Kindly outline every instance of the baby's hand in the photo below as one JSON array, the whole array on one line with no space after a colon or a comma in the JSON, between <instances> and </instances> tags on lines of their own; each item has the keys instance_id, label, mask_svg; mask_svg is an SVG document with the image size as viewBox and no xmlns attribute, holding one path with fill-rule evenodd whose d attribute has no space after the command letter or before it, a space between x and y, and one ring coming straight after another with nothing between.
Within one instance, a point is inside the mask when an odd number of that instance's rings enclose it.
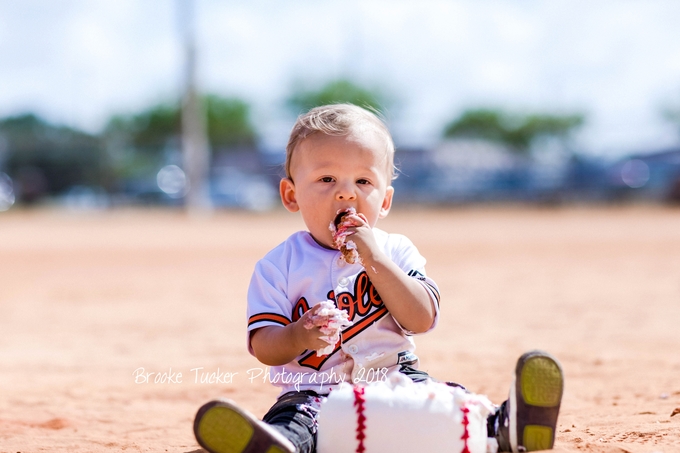
<instances>
[{"instance_id":1,"label":"baby's hand","mask_svg":"<svg viewBox=\"0 0 680 453\"><path fill-rule=\"evenodd\" d=\"M321 307L310 317L308 317L305 323L305 328L310 329L317 327L324 336L320 337L328 344L323 348L317 349L317 356L321 356L332 353L337 345L341 340L341 333L344 328L354 324L349 320L347 312L337 308L334 302L330 300L326 300L318 303L315 307Z\"/></svg>"},{"instance_id":2,"label":"baby's hand","mask_svg":"<svg viewBox=\"0 0 680 453\"><path fill-rule=\"evenodd\" d=\"M314 326L311 318L322 308L322 304L317 304L301 316L294 324L294 336L297 348L301 351L306 350L318 350L327 347L329 343L320 338L326 336L321 330L322 326Z\"/></svg>"},{"instance_id":3,"label":"baby's hand","mask_svg":"<svg viewBox=\"0 0 680 453\"><path fill-rule=\"evenodd\" d=\"M349 224L351 221L351 226L347 226L347 241L353 242L359 256L364 263L371 258L374 254L379 253L379 248L378 246L371 228L365 216L361 213L357 213L355 214L349 214L344 218Z\"/></svg>"}]
</instances>

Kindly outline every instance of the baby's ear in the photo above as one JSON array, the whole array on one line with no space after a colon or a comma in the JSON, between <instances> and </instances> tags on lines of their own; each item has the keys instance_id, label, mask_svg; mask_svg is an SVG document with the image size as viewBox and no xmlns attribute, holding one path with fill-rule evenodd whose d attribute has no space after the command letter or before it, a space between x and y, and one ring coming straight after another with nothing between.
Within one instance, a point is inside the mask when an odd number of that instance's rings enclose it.
<instances>
[{"instance_id":1,"label":"baby's ear","mask_svg":"<svg viewBox=\"0 0 680 453\"><path fill-rule=\"evenodd\" d=\"M387 216L391 208L393 198L394 190L393 186L388 186L386 190L385 196L383 200L379 214L379 218L383 218Z\"/></svg>"},{"instance_id":2,"label":"baby's ear","mask_svg":"<svg viewBox=\"0 0 680 453\"><path fill-rule=\"evenodd\" d=\"M288 211L292 212L296 212L300 209L296 200L295 187L293 181L289 178L283 178L280 182L280 195L283 205Z\"/></svg>"}]
</instances>

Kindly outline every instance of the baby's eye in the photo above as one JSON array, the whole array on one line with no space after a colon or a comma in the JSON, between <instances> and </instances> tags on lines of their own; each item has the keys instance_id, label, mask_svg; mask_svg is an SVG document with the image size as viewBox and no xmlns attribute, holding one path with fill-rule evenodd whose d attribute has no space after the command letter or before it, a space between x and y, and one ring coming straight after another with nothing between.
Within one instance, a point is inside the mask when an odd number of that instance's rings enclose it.
<instances>
[{"instance_id":1,"label":"baby's eye","mask_svg":"<svg viewBox=\"0 0 680 453\"><path fill-rule=\"evenodd\" d=\"M366 179L359 179L358 181L357 179L357 184L371 184L369 183L371 182Z\"/></svg>"},{"instance_id":2,"label":"baby's eye","mask_svg":"<svg viewBox=\"0 0 680 453\"><path fill-rule=\"evenodd\" d=\"M322 182L328 183L333 182L333 178L331 177L323 177L319 180Z\"/></svg>"}]
</instances>

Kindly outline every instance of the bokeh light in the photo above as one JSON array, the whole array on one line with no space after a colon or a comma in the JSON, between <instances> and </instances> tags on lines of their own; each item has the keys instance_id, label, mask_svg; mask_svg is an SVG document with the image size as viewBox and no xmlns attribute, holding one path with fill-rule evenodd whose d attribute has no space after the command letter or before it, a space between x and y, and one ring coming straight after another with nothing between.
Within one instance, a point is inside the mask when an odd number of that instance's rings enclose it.
<instances>
[{"instance_id":1,"label":"bokeh light","mask_svg":"<svg viewBox=\"0 0 680 453\"><path fill-rule=\"evenodd\" d=\"M15 201L15 196L13 188L13 184L11 178L6 174L0 172L0 212L5 211L12 207Z\"/></svg>"},{"instance_id":2,"label":"bokeh light","mask_svg":"<svg viewBox=\"0 0 680 453\"><path fill-rule=\"evenodd\" d=\"M170 197L177 198L184 196L188 185L186 176L183 170L176 165L166 165L157 173L157 183L159 188Z\"/></svg>"},{"instance_id":3,"label":"bokeh light","mask_svg":"<svg viewBox=\"0 0 680 453\"><path fill-rule=\"evenodd\" d=\"M631 159L626 161L621 168L621 179L629 188L640 188L646 185L649 180L650 174L649 166L643 161L639 159Z\"/></svg>"}]
</instances>

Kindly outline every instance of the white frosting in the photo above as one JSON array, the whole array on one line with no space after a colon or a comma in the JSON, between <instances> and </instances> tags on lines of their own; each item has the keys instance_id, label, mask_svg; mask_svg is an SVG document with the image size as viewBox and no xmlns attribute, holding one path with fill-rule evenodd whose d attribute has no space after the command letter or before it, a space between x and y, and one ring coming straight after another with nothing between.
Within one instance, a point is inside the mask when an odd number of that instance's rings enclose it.
<instances>
[{"instance_id":1,"label":"white frosting","mask_svg":"<svg viewBox=\"0 0 680 453\"><path fill-rule=\"evenodd\" d=\"M353 222L348 220L343 216L337 226L332 220L329 226L329 229L333 235L334 246L342 252L342 259L346 262L350 264L356 263L361 264L361 259L356 248L355 242L346 239L350 234L346 229L355 225ZM335 215L346 214L356 214L356 210L352 207L345 210L339 210Z\"/></svg>"},{"instance_id":2,"label":"white frosting","mask_svg":"<svg viewBox=\"0 0 680 453\"><path fill-rule=\"evenodd\" d=\"M311 329L315 327L320 327L320 332L324 335L319 338L328 343L328 346L317 350L317 356L330 354L340 340L340 334L343 328L352 325L352 322L348 319L348 315L346 311L338 309L332 301L328 300L318 303L322 307L313 315L309 317L304 325L305 329Z\"/></svg>"},{"instance_id":3,"label":"white frosting","mask_svg":"<svg viewBox=\"0 0 680 453\"><path fill-rule=\"evenodd\" d=\"M365 420L363 429L358 424L358 407L355 387L346 383L333 390L322 403L318 419L318 435L317 452L322 453L355 453L359 444L357 434L358 430L364 433L363 445L367 453L398 452L463 452L466 446L471 453L494 452L497 447L496 443L487 441L487 417L494 407L485 396L468 393L461 389L430 381L423 383L415 383L399 373L393 373L384 381L370 384L363 389L363 412Z\"/></svg>"}]
</instances>

